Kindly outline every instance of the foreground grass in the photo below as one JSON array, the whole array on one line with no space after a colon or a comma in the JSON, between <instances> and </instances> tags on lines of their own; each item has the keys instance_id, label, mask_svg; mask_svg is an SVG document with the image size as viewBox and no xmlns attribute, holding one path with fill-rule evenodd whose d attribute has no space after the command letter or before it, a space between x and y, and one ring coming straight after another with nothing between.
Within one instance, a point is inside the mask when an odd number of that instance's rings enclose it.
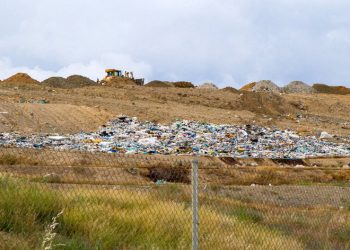
<instances>
[{"instance_id":1,"label":"foreground grass","mask_svg":"<svg viewBox=\"0 0 350 250\"><path fill-rule=\"evenodd\" d=\"M191 216L189 186L168 185L147 189L120 189L116 190L106 189L69 188L63 189L54 188L48 184L37 184L29 183L16 179L0 178L0 244L0 249L40 249L41 243L45 233L45 228L60 211L64 211L58 222L54 244L54 249L191 249ZM255 204L248 204L225 197L201 197L202 205L200 211L200 239L201 249L311 249L330 248L345 249L350 239L349 213L346 208L334 217L330 216L332 210L328 209L301 210L283 209L276 207L266 207ZM317 244L311 245L312 240L318 240ZM329 228L328 224L334 225Z\"/></svg>"}]
</instances>

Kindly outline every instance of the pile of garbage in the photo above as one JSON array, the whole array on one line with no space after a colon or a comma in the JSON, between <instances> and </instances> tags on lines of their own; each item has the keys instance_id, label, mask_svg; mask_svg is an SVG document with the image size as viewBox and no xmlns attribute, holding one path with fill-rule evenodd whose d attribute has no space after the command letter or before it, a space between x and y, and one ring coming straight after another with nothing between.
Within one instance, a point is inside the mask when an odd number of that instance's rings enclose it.
<instances>
[{"instance_id":1,"label":"pile of garbage","mask_svg":"<svg viewBox=\"0 0 350 250\"><path fill-rule=\"evenodd\" d=\"M24 136L14 133L0 133L0 147L11 147L9 146L32 148L50 148L62 150L95 151L115 153L138 154L187 155L198 155L265 158L302 158L316 156L350 156L350 144L342 143L335 143L321 140L314 136L301 137L296 132L289 130L279 130L275 128L267 128L254 125L218 125L185 120L177 121L170 125L162 125L149 122L142 122L128 116L120 116L99 128L97 132L89 133L83 132L70 135L38 135Z\"/></svg>"}]
</instances>

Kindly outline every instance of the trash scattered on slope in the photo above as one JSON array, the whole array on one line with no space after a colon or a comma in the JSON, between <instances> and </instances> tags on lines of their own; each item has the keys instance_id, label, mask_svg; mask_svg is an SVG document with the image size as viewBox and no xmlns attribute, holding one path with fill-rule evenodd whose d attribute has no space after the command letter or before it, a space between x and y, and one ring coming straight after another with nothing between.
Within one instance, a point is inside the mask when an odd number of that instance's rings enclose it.
<instances>
[{"instance_id":1,"label":"trash scattered on slope","mask_svg":"<svg viewBox=\"0 0 350 250\"><path fill-rule=\"evenodd\" d=\"M14 133L0 133L0 146L5 147L11 146L33 148L50 148L62 150L97 151L116 153L138 154L189 155L200 155L263 158L302 158L316 156L350 156L350 144L329 142L320 140L315 136L302 137L292 130L279 130L275 128L266 128L253 125L219 125L189 121L178 121L168 126L147 122L142 122L126 116L119 116L118 118L109 122L101 127L98 131L91 133L82 132L70 135L38 135L24 136Z\"/></svg>"},{"instance_id":2,"label":"trash scattered on slope","mask_svg":"<svg viewBox=\"0 0 350 250\"><path fill-rule=\"evenodd\" d=\"M50 103L49 101L45 99L36 100L30 99L32 100L27 100L23 98L20 98L19 103L25 103L40 104L46 104Z\"/></svg>"},{"instance_id":3,"label":"trash scattered on slope","mask_svg":"<svg viewBox=\"0 0 350 250\"><path fill-rule=\"evenodd\" d=\"M48 139L56 141L55 140L57 141L67 139L67 137L61 136L48 136Z\"/></svg>"},{"instance_id":4,"label":"trash scattered on slope","mask_svg":"<svg viewBox=\"0 0 350 250\"><path fill-rule=\"evenodd\" d=\"M329 139L333 138L333 136L327 132L323 131L323 133L322 131L319 138L322 139Z\"/></svg>"}]
</instances>

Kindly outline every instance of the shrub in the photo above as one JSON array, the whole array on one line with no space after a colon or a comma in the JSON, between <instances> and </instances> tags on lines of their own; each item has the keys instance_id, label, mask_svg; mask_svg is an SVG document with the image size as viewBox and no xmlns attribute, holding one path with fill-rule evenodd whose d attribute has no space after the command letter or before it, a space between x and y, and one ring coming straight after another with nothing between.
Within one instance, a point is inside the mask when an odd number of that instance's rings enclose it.
<instances>
[{"instance_id":1,"label":"shrub","mask_svg":"<svg viewBox=\"0 0 350 250\"><path fill-rule=\"evenodd\" d=\"M0 164L3 165L15 165L19 163L20 163L20 158L17 157L17 156L10 154L5 154L0 157Z\"/></svg>"},{"instance_id":2,"label":"shrub","mask_svg":"<svg viewBox=\"0 0 350 250\"><path fill-rule=\"evenodd\" d=\"M172 83L174 87L181 88L194 88L194 86L191 82L179 81L180 82L176 82Z\"/></svg>"},{"instance_id":3,"label":"shrub","mask_svg":"<svg viewBox=\"0 0 350 250\"><path fill-rule=\"evenodd\" d=\"M189 171L188 169L180 168L158 168L154 167L149 169L149 173L148 176L151 180L155 182L158 180L163 180L169 182L188 183L190 183L189 175Z\"/></svg>"}]
</instances>

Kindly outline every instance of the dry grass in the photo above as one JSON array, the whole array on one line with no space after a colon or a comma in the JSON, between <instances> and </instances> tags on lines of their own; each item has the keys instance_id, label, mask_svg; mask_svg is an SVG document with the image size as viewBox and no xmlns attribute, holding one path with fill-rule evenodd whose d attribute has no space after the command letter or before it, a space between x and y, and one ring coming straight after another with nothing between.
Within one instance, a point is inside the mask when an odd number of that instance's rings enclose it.
<instances>
[{"instance_id":1,"label":"dry grass","mask_svg":"<svg viewBox=\"0 0 350 250\"><path fill-rule=\"evenodd\" d=\"M0 152L0 172L10 173L14 176L24 176L35 181L46 181L43 177L47 174L53 174L57 177L54 182L61 183L121 185L130 184L149 183L163 180L168 182L189 183L191 163L192 158L188 156L180 157L176 156L122 155L99 153L92 154L87 152L70 152L46 150L3 148ZM254 184L266 185L271 184L276 185L291 184L306 185L317 184L348 185L350 178L350 170L341 167L350 162L349 158L338 158L308 159L300 162L306 166L302 168L296 168L291 165L278 166L282 162L268 159L233 159L205 157L200 157L200 176L205 182L224 185L249 185ZM245 163L246 167L238 166ZM251 164L258 164L252 168Z\"/></svg>"},{"instance_id":2,"label":"dry grass","mask_svg":"<svg viewBox=\"0 0 350 250\"><path fill-rule=\"evenodd\" d=\"M233 216L237 218L241 221L247 224L251 223L255 225L263 225L272 230L291 236L303 243L303 247L295 249L348 249L350 246L350 235L348 234L348 224L350 220L350 214L348 208L344 209L326 207L318 206L305 208L303 207L279 207L278 204L264 204L252 201L248 203L228 198L224 198L219 195L203 198L202 203L212 206L215 210L225 214ZM245 233L254 232L248 226Z\"/></svg>"},{"instance_id":3,"label":"dry grass","mask_svg":"<svg viewBox=\"0 0 350 250\"><path fill-rule=\"evenodd\" d=\"M23 165L34 166L39 164L39 161L35 159L34 159L28 155L27 156L15 154L7 153L0 155L0 165L11 165L9 166L18 165Z\"/></svg>"},{"instance_id":4,"label":"dry grass","mask_svg":"<svg viewBox=\"0 0 350 250\"><path fill-rule=\"evenodd\" d=\"M271 184L275 185L292 184L325 184L346 185L350 179L350 169L331 169L309 168L284 168L273 166L258 166L256 167L244 167L213 169L201 170L201 176L209 183L219 183L222 185L246 185L255 184L266 185Z\"/></svg>"},{"instance_id":5,"label":"dry grass","mask_svg":"<svg viewBox=\"0 0 350 250\"><path fill-rule=\"evenodd\" d=\"M38 248L45 231L45 225L50 224L51 218L56 215L64 208L64 212L58 220L57 234L54 244L61 244L57 249L189 249L191 242L191 214L188 200L189 196L188 189L175 185L160 187L150 190L135 189L135 191L129 190L116 190L75 188L55 191L47 186L39 186L12 179L0 178L0 230L8 239L2 247L6 250L14 244L22 250L28 246L33 249ZM242 249L248 246L252 249L278 249L282 246L286 249L300 249L304 247L302 242L290 235L284 233L242 217L242 211L235 214L228 214L214 204L203 205L200 211L201 249L211 249L219 247L223 249ZM226 202L226 198L219 201Z\"/></svg>"},{"instance_id":6,"label":"dry grass","mask_svg":"<svg viewBox=\"0 0 350 250\"><path fill-rule=\"evenodd\" d=\"M5 244L0 249L10 249L15 246L21 249L37 249L45 233L45 226L51 223L51 219L63 209L66 209L58 221L57 234L54 244L61 244L57 249L189 249L191 240L190 187L176 184L158 186L151 188L121 188L115 189L74 187L66 188L52 188L48 185L30 184L16 179L0 178L0 237ZM252 200L246 201L233 198L227 195L219 186L208 193L200 192L200 221L201 249L236 249L305 249L348 249L350 240L349 232L350 210L345 200L343 209L326 206L316 206L308 207L296 206L282 207L277 203L263 203Z\"/></svg>"}]
</instances>

